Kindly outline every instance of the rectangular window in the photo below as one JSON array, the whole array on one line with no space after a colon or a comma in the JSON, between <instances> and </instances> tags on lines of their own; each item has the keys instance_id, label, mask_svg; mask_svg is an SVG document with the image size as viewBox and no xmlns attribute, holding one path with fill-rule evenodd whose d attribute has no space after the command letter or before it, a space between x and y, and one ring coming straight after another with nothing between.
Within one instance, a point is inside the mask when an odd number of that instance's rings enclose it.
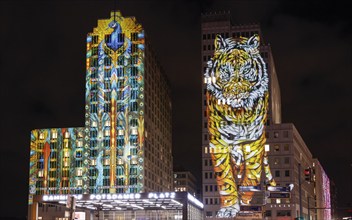
<instances>
[{"instance_id":1,"label":"rectangular window","mask_svg":"<svg viewBox=\"0 0 352 220\"><path fill-rule=\"evenodd\" d=\"M119 33L117 37L117 41L120 42L124 42L125 41L125 37L124 33Z\"/></svg>"},{"instance_id":2,"label":"rectangular window","mask_svg":"<svg viewBox=\"0 0 352 220\"><path fill-rule=\"evenodd\" d=\"M111 89L111 86L110 81L105 81L104 84L104 88L108 90L109 89Z\"/></svg>"},{"instance_id":3,"label":"rectangular window","mask_svg":"<svg viewBox=\"0 0 352 220\"><path fill-rule=\"evenodd\" d=\"M111 92L106 92L105 91L104 96L106 102L110 102L111 100Z\"/></svg>"},{"instance_id":4,"label":"rectangular window","mask_svg":"<svg viewBox=\"0 0 352 220\"><path fill-rule=\"evenodd\" d=\"M138 33L131 33L131 40L134 41L138 40Z\"/></svg>"},{"instance_id":5,"label":"rectangular window","mask_svg":"<svg viewBox=\"0 0 352 220\"><path fill-rule=\"evenodd\" d=\"M105 105L104 103L104 112L110 112L110 108L111 110L110 106L111 108L110 103L106 103Z\"/></svg>"},{"instance_id":6,"label":"rectangular window","mask_svg":"<svg viewBox=\"0 0 352 220\"><path fill-rule=\"evenodd\" d=\"M284 163L287 164L291 163L290 162L290 158L289 157L285 157L284 159Z\"/></svg>"},{"instance_id":7,"label":"rectangular window","mask_svg":"<svg viewBox=\"0 0 352 220\"><path fill-rule=\"evenodd\" d=\"M117 87L120 88L124 87L124 79L118 79L117 83Z\"/></svg>"},{"instance_id":8,"label":"rectangular window","mask_svg":"<svg viewBox=\"0 0 352 220\"><path fill-rule=\"evenodd\" d=\"M97 35L93 35L92 38L92 44L97 44L98 42L98 36Z\"/></svg>"},{"instance_id":9,"label":"rectangular window","mask_svg":"<svg viewBox=\"0 0 352 220\"><path fill-rule=\"evenodd\" d=\"M75 160L75 167L82 167L83 165L83 161L81 160Z\"/></svg>"},{"instance_id":10,"label":"rectangular window","mask_svg":"<svg viewBox=\"0 0 352 220\"><path fill-rule=\"evenodd\" d=\"M94 57L90 59L90 67L98 67L98 59Z\"/></svg>"},{"instance_id":11,"label":"rectangular window","mask_svg":"<svg viewBox=\"0 0 352 220\"><path fill-rule=\"evenodd\" d=\"M43 177L44 171L43 170L39 170L38 172L38 176L39 178Z\"/></svg>"},{"instance_id":12,"label":"rectangular window","mask_svg":"<svg viewBox=\"0 0 352 220\"><path fill-rule=\"evenodd\" d=\"M275 145L274 148L275 153L276 152L280 151L280 146L279 145Z\"/></svg>"},{"instance_id":13,"label":"rectangular window","mask_svg":"<svg viewBox=\"0 0 352 220\"><path fill-rule=\"evenodd\" d=\"M56 160L54 161L50 161L50 168L57 168L57 161Z\"/></svg>"},{"instance_id":14,"label":"rectangular window","mask_svg":"<svg viewBox=\"0 0 352 220\"><path fill-rule=\"evenodd\" d=\"M136 67L131 67L131 76L134 77L138 75L138 68Z\"/></svg>"},{"instance_id":15,"label":"rectangular window","mask_svg":"<svg viewBox=\"0 0 352 220\"><path fill-rule=\"evenodd\" d=\"M277 210L277 216L291 216L291 210Z\"/></svg>"},{"instance_id":16,"label":"rectangular window","mask_svg":"<svg viewBox=\"0 0 352 220\"><path fill-rule=\"evenodd\" d=\"M97 113L98 111L97 105L95 104L91 104L90 107L90 113Z\"/></svg>"},{"instance_id":17,"label":"rectangular window","mask_svg":"<svg viewBox=\"0 0 352 220\"><path fill-rule=\"evenodd\" d=\"M94 167L93 169L89 169L89 176L96 176L97 172L97 171Z\"/></svg>"},{"instance_id":18,"label":"rectangular window","mask_svg":"<svg viewBox=\"0 0 352 220\"><path fill-rule=\"evenodd\" d=\"M137 79L133 78L131 79L130 80L131 88L137 88L138 86Z\"/></svg>"},{"instance_id":19,"label":"rectangular window","mask_svg":"<svg viewBox=\"0 0 352 220\"><path fill-rule=\"evenodd\" d=\"M76 158L82 158L82 151L80 150L78 151L76 151Z\"/></svg>"},{"instance_id":20,"label":"rectangular window","mask_svg":"<svg viewBox=\"0 0 352 220\"><path fill-rule=\"evenodd\" d=\"M104 139L104 145L105 147L109 147L110 145L110 139Z\"/></svg>"},{"instance_id":21,"label":"rectangular window","mask_svg":"<svg viewBox=\"0 0 352 220\"><path fill-rule=\"evenodd\" d=\"M137 99L138 90L132 90L131 93L131 99Z\"/></svg>"},{"instance_id":22,"label":"rectangular window","mask_svg":"<svg viewBox=\"0 0 352 220\"><path fill-rule=\"evenodd\" d=\"M81 168L76 170L76 175L78 176L82 176L83 172L83 170Z\"/></svg>"},{"instance_id":23,"label":"rectangular window","mask_svg":"<svg viewBox=\"0 0 352 220\"><path fill-rule=\"evenodd\" d=\"M132 167L131 169L130 167L130 175L137 175L137 168L136 167Z\"/></svg>"},{"instance_id":24,"label":"rectangular window","mask_svg":"<svg viewBox=\"0 0 352 220\"><path fill-rule=\"evenodd\" d=\"M98 47L92 47L91 52L92 50L92 56L94 56L98 55Z\"/></svg>"},{"instance_id":25,"label":"rectangular window","mask_svg":"<svg viewBox=\"0 0 352 220\"><path fill-rule=\"evenodd\" d=\"M97 101L97 95L96 91L90 93L90 98L91 102L93 102Z\"/></svg>"},{"instance_id":26,"label":"rectangular window","mask_svg":"<svg viewBox=\"0 0 352 220\"><path fill-rule=\"evenodd\" d=\"M90 150L90 157L96 157L97 155L97 150Z\"/></svg>"},{"instance_id":27,"label":"rectangular window","mask_svg":"<svg viewBox=\"0 0 352 220\"><path fill-rule=\"evenodd\" d=\"M91 130L90 133L90 137L93 138L97 137L97 131L95 130Z\"/></svg>"},{"instance_id":28,"label":"rectangular window","mask_svg":"<svg viewBox=\"0 0 352 220\"><path fill-rule=\"evenodd\" d=\"M112 60L110 57L105 57L104 60L104 65L107 66L111 66Z\"/></svg>"},{"instance_id":29,"label":"rectangular window","mask_svg":"<svg viewBox=\"0 0 352 220\"><path fill-rule=\"evenodd\" d=\"M281 171L277 170L275 172L275 177L280 177L280 172Z\"/></svg>"},{"instance_id":30,"label":"rectangular window","mask_svg":"<svg viewBox=\"0 0 352 220\"><path fill-rule=\"evenodd\" d=\"M138 111L138 106L137 102L131 102L130 105L130 110L133 111Z\"/></svg>"},{"instance_id":31,"label":"rectangular window","mask_svg":"<svg viewBox=\"0 0 352 220\"><path fill-rule=\"evenodd\" d=\"M118 69L117 67L117 77L123 77L124 75L124 68L123 67L119 67Z\"/></svg>"},{"instance_id":32,"label":"rectangular window","mask_svg":"<svg viewBox=\"0 0 352 220\"><path fill-rule=\"evenodd\" d=\"M92 82L91 83L91 91L93 91L97 90L98 87L96 81Z\"/></svg>"},{"instance_id":33,"label":"rectangular window","mask_svg":"<svg viewBox=\"0 0 352 220\"><path fill-rule=\"evenodd\" d=\"M105 35L105 43L111 43L111 35L109 34L107 35Z\"/></svg>"},{"instance_id":34,"label":"rectangular window","mask_svg":"<svg viewBox=\"0 0 352 220\"><path fill-rule=\"evenodd\" d=\"M132 44L131 49L132 53L134 53L138 52L138 44Z\"/></svg>"},{"instance_id":35,"label":"rectangular window","mask_svg":"<svg viewBox=\"0 0 352 220\"><path fill-rule=\"evenodd\" d=\"M57 132L52 132L51 138L53 139L57 139Z\"/></svg>"},{"instance_id":36,"label":"rectangular window","mask_svg":"<svg viewBox=\"0 0 352 220\"><path fill-rule=\"evenodd\" d=\"M118 59L118 63L117 61L118 65L123 65L124 63L124 56L119 56Z\"/></svg>"},{"instance_id":37,"label":"rectangular window","mask_svg":"<svg viewBox=\"0 0 352 220\"><path fill-rule=\"evenodd\" d=\"M110 78L111 76L111 69L104 69L104 77L106 78Z\"/></svg>"},{"instance_id":38,"label":"rectangular window","mask_svg":"<svg viewBox=\"0 0 352 220\"><path fill-rule=\"evenodd\" d=\"M135 65L138 64L138 56L137 55L133 55L131 58L131 65Z\"/></svg>"},{"instance_id":39,"label":"rectangular window","mask_svg":"<svg viewBox=\"0 0 352 220\"><path fill-rule=\"evenodd\" d=\"M285 177L289 177L290 175L290 174L289 170L285 170Z\"/></svg>"}]
</instances>

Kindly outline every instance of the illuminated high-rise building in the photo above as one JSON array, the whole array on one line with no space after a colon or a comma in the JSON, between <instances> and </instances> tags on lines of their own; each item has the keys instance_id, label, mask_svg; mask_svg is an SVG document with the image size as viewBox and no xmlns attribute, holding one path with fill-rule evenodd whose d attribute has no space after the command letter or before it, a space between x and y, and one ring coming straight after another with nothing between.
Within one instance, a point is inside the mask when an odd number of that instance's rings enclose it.
<instances>
[{"instance_id":1,"label":"illuminated high-rise building","mask_svg":"<svg viewBox=\"0 0 352 220\"><path fill-rule=\"evenodd\" d=\"M238 25L233 25L228 12L202 14L201 40L202 69L201 73L204 77L204 82L202 88L202 126L202 194L204 206L204 213L206 218L229 217L259 219L290 219L301 216L305 217L318 215L314 209L308 210L309 204L314 203L310 198L325 196L322 189L318 190L319 195L314 195L314 184L305 181L304 170L314 165L311 153L293 123L281 123L281 105L280 90L270 45L265 42L258 24ZM268 105L267 109L259 111L250 108L255 107L261 105L261 99L256 97L266 93L261 92L268 91ZM317 185L328 181L327 177L319 174ZM261 147L254 148L253 141L260 141ZM253 96L254 102L254 106L249 99ZM268 90L260 90L261 86ZM254 137L259 133L259 138ZM256 153L261 156L255 157ZM261 119L266 117L266 121Z\"/></svg>"},{"instance_id":2,"label":"illuminated high-rise building","mask_svg":"<svg viewBox=\"0 0 352 220\"><path fill-rule=\"evenodd\" d=\"M268 108L266 116L266 125L281 123L281 111L280 90L276 74L275 66L271 52L270 46L266 44L262 37L260 28L258 24L244 25L233 25L231 22L230 14L225 12L226 13L211 13L202 15L202 53L202 75L207 72L207 68L209 68L209 61L212 60L216 47L217 36L219 36L223 39L241 39L241 37L249 38L255 35L260 36L260 44L259 51L263 60L266 64L268 79L268 88L269 92L268 103ZM202 121L203 128L202 133L202 179L203 203L205 204L205 208L204 212L206 217L215 217L220 209L221 201L219 194L219 187L216 180L217 175L214 171L213 161L211 157L210 138L214 138L209 132L209 114L211 114L208 109L207 96L207 83L205 82L202 87L202 103L204 103L202 110L203 114Z\"/></svg>"},{"instance_id":3,"label":"illuminated high-rise building","mask_svg":"<svg viewBox=\"0 0 352 220\"><path fill-rule=\"evenodd\" d=\"M30 158L29 197L30 211L36 213L36 206L31 204L45 198L50 200L61 199L60 195L84 195L78 198L84 198L88 195L105 195L132 194L140 197L139 193L156 192L173 192L173 185L171 121L171 96L168 81L161 67L157 61L143 29L134 17L123 17L120 12L112 12L110 18L98 20L98 24L87 36L85 111L85 123L83 127L73 128L60 128L36 129L31 132ZM115 209L115 205L107 205Z\"/></svg>"}]
</instances>

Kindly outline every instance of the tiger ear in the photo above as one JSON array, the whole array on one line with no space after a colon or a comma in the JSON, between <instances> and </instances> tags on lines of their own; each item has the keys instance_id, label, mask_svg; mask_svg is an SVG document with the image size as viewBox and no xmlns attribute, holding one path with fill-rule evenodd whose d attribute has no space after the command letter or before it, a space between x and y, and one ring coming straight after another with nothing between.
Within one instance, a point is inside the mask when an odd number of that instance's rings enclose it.
<instances>
[{"instance_id":1,"label":"tiger ear","mask_svg":"<svg viewBox=\"0 0 352 220\"><path fill-rule=\"evenodd\" d=\"M252 48L258 48L260 43L260 39L259 35L256 34L254 35L248 39L247 44L249 46Z\"/></svg>"},{"instance_id":2,"label":"tiger ear","mask_svg":"<svg viewBox=\"0 0 352 220\"><path fill-rule=\"evenodd\" d=\"M216 35L215 44L215 50L219 50L224 49L228 46L226 42L221 36L222 35L217 34L219 35Z\"/></svg>"}]
</instances>

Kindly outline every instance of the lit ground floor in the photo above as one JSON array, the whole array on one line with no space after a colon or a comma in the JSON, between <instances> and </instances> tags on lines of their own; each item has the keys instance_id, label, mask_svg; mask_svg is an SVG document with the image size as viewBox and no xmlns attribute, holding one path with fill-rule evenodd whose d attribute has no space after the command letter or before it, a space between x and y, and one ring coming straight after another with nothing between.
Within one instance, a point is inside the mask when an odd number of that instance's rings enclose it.
<instances>
[{"instance_id":1,"label":"lit ground floor","mask_svg":"<svg viewBox=\"0 0 352 220\"><path fill-rule=\"evenodd\" d=\"M165 192L161 193L151 193L107 194L61 195L34 195L29 206L28 220L69 220L71 215L80 220L166 220L176 219L187 220L203 219L203 204L191 195L186 192Z\"/></svg>"},{"instance_id":2,"label":"lit ground floor","mask_svg":"<svg viewBox=\"0 0 352 220\"><path fill-rule=\"evenodd\" d=\"M267 204L264 206L255 205L251 206L241 206L241 210L235 218L232 219L239 220L293 220L299 217L299 204ZM215 217L217 212L220 208L220 205L209 205L205 207L204 213L206 220L220 220L221 218ZM316 213L312 208L308 213L308 209L306 207L302 207L302 217L307 220L309 214L311 220L317 220Z\"/></svg>"}]
</instances>

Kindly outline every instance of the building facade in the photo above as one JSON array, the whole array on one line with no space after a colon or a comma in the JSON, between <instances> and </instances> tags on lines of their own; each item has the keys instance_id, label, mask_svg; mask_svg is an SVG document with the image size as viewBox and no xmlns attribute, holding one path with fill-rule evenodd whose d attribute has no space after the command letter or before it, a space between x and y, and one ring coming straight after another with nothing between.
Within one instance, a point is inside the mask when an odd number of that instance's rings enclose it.
<instances>
[{"instance_id":1,"label":"building facade","mask_svg":"<svg viewBox=\"0 0 352 220\"><path fill-rule=\"evenodd\" d=\"M308 203L309 198L314 198L314 183L306 181L305 178L304 170L313 166L313 162L312 155L299 133L293 124L289 123L277 124L271 125L266 128L267 143L270 147L270 151L268 152L270 160L269 162L275 180L278 186L288 187L293 183L293 187L289 194L270 192L266 200L265 211L265 216L267 220L276 219L292 219L300 216L300 207L302 207L302 216L307 218L308 214L312 216L316 215L316 211L312 209L308 212Z\"/></svg>"},{"instance_id":2,"label":"building facade","mask_svg":"<svg viewBox=\"0 0 352 220\"><path fill-rule=\"evenodd\" d=\"M197 192L197 181L194 175L189 171L174 171L174 191L177 192L188 192L194 196L196 196Z\"/></svg>"},{"instance_id":3,"label":"building facade","mask_svg":"<svg viewBox=\"0 0 352 220\"><path fill-rule=\"evenodd\" d=\"M210 115L208 99L209 80L215 85L215 79L209 78L209 61L214 62L213 56L218 56L219 51L226 54L226 50L218 50L221 45L217 46L219 39L226 39L221 41L225 46L238 44L242 48L249 45L252 36L259 35L260 39L259 52L266 65L269 83L268 88L269 92L268 107L266 115L267 119L265 125L265 155L267 154L272 177L276 183L276 187L268 188L271 183L265 180L266 175L265 166L261 176L261 182L252 184L251 189L257 192L250 192L253 196L250 203L245 204L240 197L247 194L247 189L241 190L240 183L246 186L250 185L243 180L241 175L237 175L236 184L238 188L240 205L235 215L229 212L229 216L236 216L236 219L273 219L277 220L292 219L301 216L306 217L310 214L312 220L318 213L313 209L308 209L308 198L314 198L314 184L305 181L304 170L314 164L311 153L293 124L281 124L281 106L280 89L276 73L274 61L270 46L264 40L259 25L255 24L245 25L232 25L229 13L212 13L202 15L201 40L202 69L201 74L207 76L202 87L202 122L203 126L202 135L202 193L205 217L215 219L223 216L220 212L224 203L220 195L219 173L214 167L214 161L210 146L214 135L208 131L213 132L208 120L214 116ZM242 47L241 43L248 39L248 44ZM230 105L230 101L225 100L226 104ZM219 73L227 71L219 69ZM232 166L237 167L235 161ZM249 153L253 148L249 148Z\"/></svg>"},{"instance_id":4,"label":"building facade","mask_svg":"<svg viewBox=\"0 0 352 220\"><path fill-rule=\"evenodd\" d=\"M249 38L255 35L260 35L260 45L259 49L261 56L266 64L268 75L268 88L269 92L268 103L269 108L265 117L267 118L266 123L267 125L281 123L281 113L280 90L276 74L273 58L271 54L271 50L269 45L266 45L261 35L261 31L259 25L255 24L234 26L231 22L230 13L214 13L212 14L206 14L202 15L202 34L201 38L202 44L201 50L202 60L202 75L207 71L208 63L214 54L216 47L215 42L217 34L218 35L225 39L231 38L236 39L241 39L241 37ZM205 217L215 217L217 214L221 203L219 195L219 191L214 170L209 147L210 136L208 128L209 122L209 112L207 112L207 84L204 83L202 87L202 110L203 114L202 121L203 126L202 135L202 180L203 202L205 205Z\"/></svg>"},{"instance_id":5,"label":"building facade","mask_svg":"<svg viewBox=\"0 0 352 220\"><path fill-rule=\"evenodd\" d=\"M313 219L328 219L330 220L332 217L332 212L333 208L331 200L332 200L331 190L331 186L329 178L323 168L318 159L314 158L316 159L313 159L314 189L314 197L309 199L309 203L310 207L314 210L316 210L316 216L313 217Z\"/></svg>"},{"instance_id":6,"label":"building facade","mask_svg":"<svg viewBox=\"0 0 352 220\"><path fill-rule=\"evenodd\" d=\"M85 112L85 125L77 128L60 128L36 129L31 132L30 157L29 200L32 212L36 212L35 197L45 195L90 194L100 194L162 192L169 192L173 190L173 182L171 120L171 93L169 84L163 71L155 56L142 27L134 17L123 17L119 11L111 13L111 18L98 20L97 26L87 36Z\"/></svg>"}]
</instances>

